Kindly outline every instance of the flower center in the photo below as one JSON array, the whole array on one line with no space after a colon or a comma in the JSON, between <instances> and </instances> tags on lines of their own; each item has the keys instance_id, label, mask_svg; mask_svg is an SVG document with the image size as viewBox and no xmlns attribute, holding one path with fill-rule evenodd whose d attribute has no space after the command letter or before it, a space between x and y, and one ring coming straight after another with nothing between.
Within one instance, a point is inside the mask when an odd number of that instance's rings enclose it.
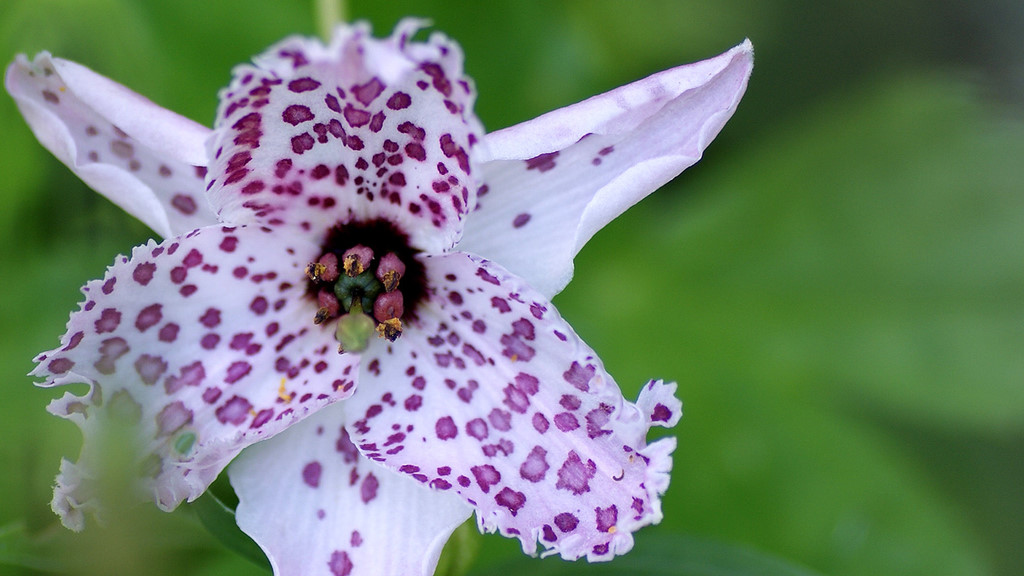
<instances>
[{"instance_id":1,"label":"flower center","mask_svg":"<svg viewBox=\"0 0 1024 576\"><path fill-rule=\"evenodd\" d=\"M408 246L408 238L387 221L374 220L367 222L351 222L336 226L329 231L319 259L307 265L308 293L316 300L318 308L313 320L317 325L336 321L336 334L341 352L361 352L368 346L373 334L393 342L401 335L405 323L415 318L414 310L426 291L423 266L416 257L417 251Z\"/></svg>"}]
</instances>

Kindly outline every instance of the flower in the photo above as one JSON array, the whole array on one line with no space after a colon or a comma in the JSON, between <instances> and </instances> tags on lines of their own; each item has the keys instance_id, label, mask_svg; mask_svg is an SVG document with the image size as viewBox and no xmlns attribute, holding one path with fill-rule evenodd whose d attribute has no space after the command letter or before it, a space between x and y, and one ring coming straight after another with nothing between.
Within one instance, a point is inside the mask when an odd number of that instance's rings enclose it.
<instances>
[{"instance_id":1,"label":"flower","mask_svg":"<svg viewBox=\"0 0 1024 576\"><path fill-rule=\"evenodd\" d=\"M235 70L211 131L162 108L77 64L41 54L31 61L20 55L4 81L39 140L87 183L166 238L136 248L83 288L85 301L71 317L59 347L35 358L43 387L88 383L86 394L64 393L48 410L78 424L86 438L78 462L62 461L52 506L67 527L82 529L85 511L97 506L94 486L104 421L126 422L138 428L140 487L164 510L200 496L225 467L239 496L237 523L264 548L277 574L431 574L445 540L475 509L480 528L519 538L525 551L602 561L631 549L633 531L661 519L660 497L668 486L674 437L645 443L650 426L674 426L682 412L673 384L650 381L635 404L626 401L596 355L558 314L549 299L568 283L574 256L599 228L693 163L735 110L752 68L749 41L716 58L668 71L487 136L472 112L474 89L463 73L460 47L437 33L424 43L409 40L422 23L406 19L387 40L373 39L367 25L339 26L329 44L293 36Z\"/></svg>"}]
</instances>

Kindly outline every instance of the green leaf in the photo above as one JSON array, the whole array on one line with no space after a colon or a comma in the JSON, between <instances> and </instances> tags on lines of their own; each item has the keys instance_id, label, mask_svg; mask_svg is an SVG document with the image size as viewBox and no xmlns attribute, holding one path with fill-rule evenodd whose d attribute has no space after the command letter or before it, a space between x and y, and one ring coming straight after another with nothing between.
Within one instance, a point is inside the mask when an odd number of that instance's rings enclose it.
<instances>
[{"instance_id":1,"label":"green leaf","mask_svg":"<svg viewBox=\"0 0 1024 576\"><path fill-rule=\"evenodd\" d=\"M43 572L58 572L66 569L65 564L52 556L44 557L39 552L38 547L31 542L22 523L17 522L0 527L0 567L14 567ZM7 570L0 570L6 574Z\"/></svg>"},{"instance_id":2,"label":"green leaf","mask_svg":"<svg viewBox=\"0 0 1024 576\"><path fill-rule=\"evenodd\" d=\"M235 512L215 496L209 489L200 498L193 502L189 506L209 532L227 547L269 572L271 568L266 556L256 543L238 527L235 518Z\"/></svg>"},{"instance_id":3,"label":"green leaf","mask_svg":"<svg viewBox=\"0 0 1024 576\"><path fill-rule=\"evenodd\" d=\"M816 576L815 572L746 547L683 534L663 532L652 532L638 539L632 551L610 562L590 564L583 560L571 563L553 559L540 560L524 557L501 567L492 567L474 572L473 576L498 573L509 574L529 574L533 576L565 575L608 576Z\"/></svg>"}]
</instances>

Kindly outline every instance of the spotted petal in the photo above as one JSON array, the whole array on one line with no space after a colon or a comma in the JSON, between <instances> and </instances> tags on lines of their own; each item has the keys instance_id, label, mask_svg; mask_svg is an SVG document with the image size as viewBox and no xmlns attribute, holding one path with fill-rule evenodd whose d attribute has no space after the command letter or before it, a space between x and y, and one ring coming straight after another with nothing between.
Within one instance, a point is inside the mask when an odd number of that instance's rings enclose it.
<instances>
[{"instance_id":1,"label":"spotted petal","mask_svg":"<svg viewBox=\"0 0 1024 576\"><path fill-rule=\"evenodd\" d=\"M50 412L74 421L83 431L85 442L79 462L62 466L53 506L70 528L81 529L83 520L80 508L91 506L91 479L97 476L96 454L102 449L103 429L110 417L138 426L139 466L144 471L143 486L163 509L172 509L184 499L196 499L223 468L245 446L271 436L324 405L351 395L355 385L358 357L338 354L332 332L312 325L316 306L306 295L303 268L318 248L297 238L284 239L264 229L210 227L158 244L151 242L134 250L130 259L121 256L104 277L84 286L85 303L71 318L59 348L38 357L34 375L46 379L42 386L88 383L89 391L81 396L68 392L50 404Z\"/></svg>"},{"instance_id":2,"label":"spotted petal","mask_svg":"<svg viewBox=\"0 0 1024 576\"><path fill-rule=\"evenodd\" d=\"M713 59L672 69L507 129L488 134L477 156L488 191L481 191L478 206L469 221L459 248L497 261L551 298L571 279L573 258L598 229L696 162L738 106L752 68L752 46L747 42Z\"/></svg>"},{"instance_id":3,"label":"spotted petal","mask_svg":"<svg viewBox=\"0 0 1024 576\"><path fill-rule=\"evenodd\" d=\"M361 456L342 425L342 409L330 406L274 438L246 449L229 468L229 475L240 500L237 510L238 525L262 546L278 576L337 576L343 574L372 574L383 576L431 576L444 544L454 529L470 516L473 510L454 494L433 491L408 478L385 469Z\"/></svg>"},{"instance_id":4,"label":"spotted petal","mask_svg":"<svg viewBox=\"0 0 1024 576\"><path fill-rule=\"evenodd\" d=\"M463 219L475 201L476 188L470 175L469 151L481 130L472 112L474 91L462 71L462 50L437 33L426 44L408 41L419 25L416 21L403 21L390 39L372 39L365 24L338 28L330 45L295 36L276 45L250 65L236 67L232 85L222 93L209 177L211 199L222 220L233 223L288 224L300 226L321 241L328 227L355 219L388 219L408 234L413 247L433 253L449 249L461 234Z\"/></svg>"},{"instance_id":5,"label":"spotted petal","mask_svg":"<svg viewBox=\"0 0 1024 576\"><path fill-rule=\"evenodd\" d=\"M6 70L5 85L40 142L90 186L148 225L160 236L169 237L215 222L214 214L203 197L203 179L207 162L204 142L210 130L162 108L116 83L78 64L55 58L43 51L32 62L22 55Z\"/></svg>"},{"instance_id":6,"label":"spotted petal","mask_svg":"<svg viewBox=\"0 0 1024 576\"><path fill-rule=\"evenodd\" d=\"M421 309L419 323L391 346L366 351L369 370L359 394L342 404L354 443L370 458L437 490L457 493L476 508L480 528L520 538L525 552L534 554L537 544L568 559L605 560L632 548L632 531L660 520L660 496L667 488L674 438L646 444L645 436L651 425L675 425L682 408L673 395L676 385L652 382L644 388L637 406L626 401L599 361L543 296L494 264L459 253L426 258L430 282L437 292Z\"/></svg>"}]
</instances>

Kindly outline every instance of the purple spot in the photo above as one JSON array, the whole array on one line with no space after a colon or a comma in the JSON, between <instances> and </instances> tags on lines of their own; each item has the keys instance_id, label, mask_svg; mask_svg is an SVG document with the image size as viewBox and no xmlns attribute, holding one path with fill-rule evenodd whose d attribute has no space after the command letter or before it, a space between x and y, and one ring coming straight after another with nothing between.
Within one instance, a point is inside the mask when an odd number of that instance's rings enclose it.
<instances>
[{"instance_id":1,"label":"purple spot","mask_svg":"<svg viewBox=\"0 0 1024 576\"><path fill-rule=\"evenodd\" d=\"M307 132L291 138L292 151L297 154L301 154L313 148L315 144L314 138Z\"/></svg>"},{"instance_id":2,"label":"purple spot","mask_svg":"<svg viewBox=\"0 0 1024 576\"><path fill-rule=\"evenodd\" d=\"M316 89L321 85L321 83L309 77L292 80L289 84L288 89L295 93L300 93Z\"/></svg>"},{"instance_id":3,"label":"purple spot","mask_svg":"<svg viewBox=\"0 0 1024 576\"><path fill-rule=\"evenodd\" d=\"M572 413L564 412L554 415L554 422L560 431L565 432L569 432L580 427L577 419Z\"/></svg>"},{"instance_id":4,"label":"purple spot","mask_svg":"<svg viewBox=\"0 0 1024 576\"><path fill-rule=\"evenodd\" d=\"M670 420L672 413L670 409L664 405L659 402L654 408L651 416L651 420L655 422L666 422Z\"/></svg>"},{"instance_id":5,"label":"purple spot","mask_svg":"<svg viewBox=\"0 0 1024 576\"><path fill-rule=\"evenodd\" d=\"M164 407L156 417L160 437L172 434L193 421L193 412L187 408L182 402L176 401Z\"/></svg>"},{"instance_id":6,"label":"purple spot","mask_svg":"<svg viewBox=\"0 0 1024 576\"><path fill-rule=\"evenodd\" d=\"M554 524L564 533L570 532L576 529L579 521L577 517L569 513L561 513L554 517Z\"/></svg>"},{"instance_id":7,"label":"purple spot","mask_svg":"<svg viewBox=\"0 0 1024 576\"><path fill-rule=\"evenodd\" d=\"M555 159L559 154L558 150L550 153L542 154L530 159L526 160L527 170L537 170L540 172L545 172L552 169L556 166Z\"/></svg>"},{"instance_id":8,"label":"purple spot","mask_svg":"<svg viewBox=\"0 0 1024 576\"><path fill-rule=\"evenodd\" d=\"M546 475L549 465L546 460L547 451L543 448L535 445L520 468L520 473L521 477L531 482L536 483L542 481Z\"/></svg>"},{"instance_id":9,"label":"purple spot","mask_svg":"<svg viewBox=\"0 0 1024 576\"><path fill-rule=\"evenodd\" d=\"M213 328L220 324L221 320L220 316L221 312L215 308L208 308L200 319L201 323L208 328Z\"/></svg>"},{"instance_id":10,"label":"purple spot","mask_svg":"<svg viewBox=\"0 0 1024 576\"><path fill-rule=\"evenodd\" d=\"M567 458L558 472L558 481L555 488L563 489L571 491L575 496L590 491L589 481L596 474L596 464L590 459L584 464L578 454L574 451L570 451Z\"/></svg>"},{"instance_id":11,"label":"purple spot","mask_svg":"<svg viewBox=\"0 0 1024 576\"><path fill-rule=\"evenodd\" d=\"M513 227L518 229L526 225L530 220L532 216L528 213L520 213L514 218L513 223Z\"/></svg>"},{"instance_id":12,"label":"purple spot","mask_svg":"<svg viewBox=\"0 0 1024 576\"><path fill-rule=\"evenodd\" d=\"M507 508L514 517L526 502L526 498L523 493L515 491L508 487L504 487L495 497L496 503Z\"/></svg>"},{"instance_id":13,"label":"purple spot","mask_svg":"<svg viewBox=\"0 0 1024 576\"><path fill-rule=\"evenodd\" d=\"M305 465L302 471L303 482L307 485L313 488L318 488L322 471L322 465L317 461L312 461Z\"/></svg>"},{"instance_id":14,"label":"purple spot","mask_svg":"<svg viewBox=\"0 0 1024 576\"><path fill-rule=\"evenodd\" d=\"M585 392L589 390L589 382L594 377L595 371L594 366L582 367L578 362L573 361L569 369L563 373L563 378L578 389Z\"/></svg>"},{"instance_id":15,"label":"purple spot","mask_svg":"<svg viewBox=\"0 0 1024 576\"><path fill-rule=\"evenodd\" d=\"M303 122L313 120L315 117L311 110L307 106L301 105L290 105L282 112L282 119L293 126L295 126Z\"/></svg>"},{"instance_id":16,"label":"purple spot","mask_svg":"<svg viewBox=\"0 0 1024 576\"><path fill-rule=\"evenodd\" d=\"M363 502L368 503L376 498L379 485L378 479L371 473L368 473L360 487L360 495Z\"/></svg>"},{"instance_id":17,"label":"purple spot","mask_svg":"<svg viewBox=\"0 0 1024 576\"><path fill-rule=\"evenodd\" d=\"M194 214L198 208L196 201L190 196L181 193L173 195L171 202L171 205L183 214L188 215Z\"/></svg>"},{"instance_id":18,"label":"purple spot","mask_svg":"<svg viewBox=\"0 0 1024 576\"><path fill-rule=\"evenodd\" d=\"M133 279L140 284L144 286L148 284L152 279L156 269L156 264L149 262L144 262L137 265L133 272Z\"/></svg>"},{"instance_id":19,"label":"purple spot","mask_svg":"<svg viewBox=\"0 0 1024 576\"><path fill-rule=\"evenodd\" d=\"M116 370L116 362L120 357L129 352L130 348L125 339L119 337L115 337L103 341L100 347L101 358L94 363L94 367L101 373L107 375L113 374Z\"/></svg>"},{"instance_id":20,"label":"purple spot","mask_svg":"<svg viewBox=\"0 0 1024 576\"><path fill-rule=\"evenodd\" d=\"M169 365L160 356L152 356L148 354L143 354L136 360L134 367L145 385L154 385L164 373Z\"/></svg>"},{"instance_id":21,"label":"purple spot","mask_svg":"<svg viewBox=\"0 0 1024 576\"><path fill-rule=\"evenodd\" d=\"M395 92L389 99L387 103L387 107L393 110L401 110L411 106L411 97L407 94L403 92Z\"/></svg>"},{"instance_id":22,"label":"purple spot","mask_svg":"<svg viewBox=\"0 0 1024 576\"><path fill-rule=\"evenodd\" d=\"M353 564L346 552L342 551L334 551L331 556L328 566L333 576L350 576L353 568Z\"/></svg>"},{"instance_id":23,"label":"purple spot","mask_svg":"<svg viewBox=\"0 0 1024 576\"><path fill-rule=\"evenodd\" d=\"M53 360L48 364L47 369L52 373L56 375L63 374L69 371L74 366L74 362L66 358L58 358Z\"/></svg>"},{"instance_id":24,"label":"purple spot","mask_svg":"<svg viewBox=\"0 0 1024 576\"><path fill-rule=\"evenodd\" d=\"M105 333L114 331L119 325L121 318L121 313L115 309L107 308L102 311L99 319L95 321L95 328L98 333Z\"/></svg>"},{"instance_id":25,"label":"purple spot","mask_svg":"<svg viewBox=\"0 0 1024 576\"><path fill-rule=\"evenodd\" d=\"M595 508L597 529L602 532L607 532L616 525L617 519L617 508L614 504L608 507L603 509L599 507Z\"/></svg>"},{"instance_id":26,"label":"purple spot","mask_svg":"<svg viewBox=\"0 0 1024 576\"><path fill-rule=\"evenodd\" d=\"M378 78L374 77L366 83L362 85L356 85L352 87L353 92L357 100L364 105L369 105L384 89L384 84Z\"/></svg>"},{"instance_id":27,"label":"purple spot","mask_svg":"<svg viewBox=\"0 0 1024 576\"><path fill-rule=\"evenodd\" d=\"M511 415L509 412L496 408L489 413L488 419L492 427L500 431L509 431L511 428Z\"/></svg>"},{"instance_id":28,"label":"purple spot","mask_svg":"<svg viewBox=\"0 0 1024 576\"><path fill-rule=\"evenodd\" d=\"M137 317L135 324L136 328L141 332L143 332L154 325L160 322L162 318L162 304L153 304L141 310Z\"/></svg>"},{"instance_id":29,"label":"purple spot","mask_svg":"<svg viewBox=\"0 0 1024 576\"><path fill-rule=\"evenodd\" d=\"M179 326L174 323L168 323L161 328L158 334L159 341L170 343L176 340L179 330Z\"/></svg>"},{"instance_id":30,"label":"purple spot","mask_svg":"<svg viewBox=\"0 0 1024 576\"><path fill-rule=\"evenodd\" d=\"M224 404L215 410L215 414L218 420L223 424L229 424L240 425L246 420L252 407L251 403L247 400L238 396L233 396Z\"/></svg>"},{"instance_id":31,"label":"purple spot","mask_svg":"<svg viewBox=\"0 0 1024 576\"><path fill-rule=\"evenodd\" d=\"M178 375L170 377L166 380L164 385L166 393L171 394L185 386L198 386L205 378L205 370L200 360L196 361L191 364L182 367Z\"/></svg>"},{"instance_id":32,"label":"purple spot","mask_svg":"<svg viewBox=\"0 0 1024 576\"><path fill-rule=\"evenodd\" d=\"M225 380L225 383L232 384L250 373L251 369L251 365L247 362L243 361L236 361L229 366Z\"/></svg>"},{"instance_id":33,"label":"purple spot","mask_svg":"<svg viewBox=\"0 0 1024 576\"><path fill-rule=\"evenodd\" d=\"M492 465L487 464L480 466L474 466L470 470L481 489L484 493L488 493L491 487L501 480L501 475Z\"/></svg>"},{"instance_id":34,"label":"purple spot","mask_svg":"<svg viewBox=\"0 0 1024 576\"><path fill-rule=\"evenodd\" d=\"M479 417L468 422L466 426L467 434L478 440L485 440L488 436L488 427L486 422Z\"/></svg>"},{"instance_id":35,"label":"purple spot","mask_svg":"<svg viewBox=\"0 0 1024 576\"><path fill-rule=\"evenodd\" d=\"M538 412L534 414L532 419L532 423L535 429L541 434L546 433L549 427L549 422L545 416L542 413Z\"/></svg>"},{"instance_id":36,"label":"purple spot","mask_svg":"<svg viewBox=\"0 0 1024 576\"><path fill-rule=\"evenodd\" d=\"M445 416L436 421L435 427L435 431L438 438L442 440L447 440L455 438L458 432L453 420L450 416Z\"/></svg>"}]
</instances>

